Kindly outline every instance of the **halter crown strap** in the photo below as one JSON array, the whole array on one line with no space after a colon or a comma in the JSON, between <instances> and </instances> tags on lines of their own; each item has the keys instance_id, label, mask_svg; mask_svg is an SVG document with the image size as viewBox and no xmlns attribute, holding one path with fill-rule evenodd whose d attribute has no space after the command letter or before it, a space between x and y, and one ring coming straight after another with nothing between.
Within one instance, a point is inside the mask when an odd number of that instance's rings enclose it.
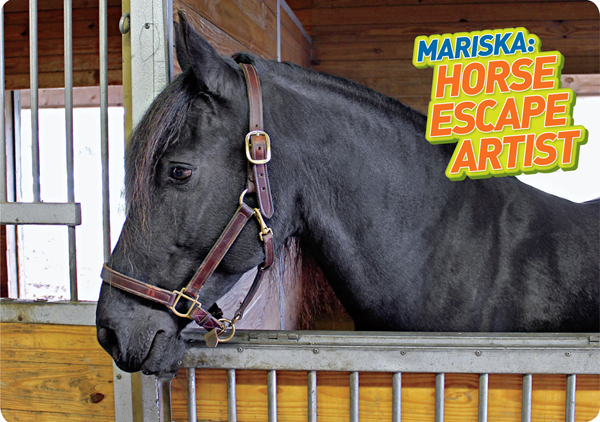
<instances>
[{"instance_id":1,"label":"halter crown strap","mask_svg":"<svg viewBox=\"0 0 600 422\"><path fill-rule=\"evenodd\" d=\"M271 152L270 139L263 127L263 116L262 97L260 81L258 74L254 66L247 64L240 64L244 74L246 83L249 103L249 132L246 137L246 152L250 167L248 182L248 192L256 192L261 213L264 217L268 219L272 217L274 210L268 175L267 164L271 157Z\"/></svg>"}]
</instances>

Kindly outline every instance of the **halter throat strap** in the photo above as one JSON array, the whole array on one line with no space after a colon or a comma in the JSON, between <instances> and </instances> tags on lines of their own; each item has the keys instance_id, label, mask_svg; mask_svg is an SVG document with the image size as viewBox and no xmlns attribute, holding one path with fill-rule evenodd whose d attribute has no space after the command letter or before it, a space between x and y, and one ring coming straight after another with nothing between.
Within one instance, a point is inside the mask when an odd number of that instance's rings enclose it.
<instances>
[{"instance_id":1,"label":"halter throat strap","mask_svg":"<svg viewBox=\"0 0 600 422\"><path fill-rule=\"evenodd\" d=\"M263 218L270 218L274 212L267 170L267 164L271 156L270 138L263 129L262 114L262 97L259 77L253 65L240 64L244 74L248 93L250 130L245 139L245 147L249 170L247 187L241 195L238 208L186 287L179 290L171 291L146 283L113 270L105 262L101 275L104 282L131 294L165 305L177 316L194 320L200 326L208 330L218 330L222 332L225 328L222 322L227 320L219 320L203 309L198 299L200 290L213 273L252 216L256 217L260 226L259 236L264 245L265 259L259 268L251 287L231 321L239 320L254 296L263 277L265 269L271 266L274 260L274 252L272 231L267 226ZM244 198L247 193L256 193L259 207L253 209L244 202ZM185 301L191 302L186 306Z\"/></svg>"}]
</instances>

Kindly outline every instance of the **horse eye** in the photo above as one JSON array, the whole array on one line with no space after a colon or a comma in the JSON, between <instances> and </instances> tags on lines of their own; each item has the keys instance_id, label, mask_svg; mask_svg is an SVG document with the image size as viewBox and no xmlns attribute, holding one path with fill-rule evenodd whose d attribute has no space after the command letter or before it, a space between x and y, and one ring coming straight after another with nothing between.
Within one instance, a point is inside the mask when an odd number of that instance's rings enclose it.
<instances>
[{"instance_id":1,"label":"horse eye","mask_svg":"<svg viewBox=\"0 0 600 422\"><path fill-rule=\"evenodd\" d=\"M179 181L183 181L189 178L192 174L192 169L187 168L178 166L174 166L169 169L169 177L175 180Z\"/></svg>"}]
</instances>

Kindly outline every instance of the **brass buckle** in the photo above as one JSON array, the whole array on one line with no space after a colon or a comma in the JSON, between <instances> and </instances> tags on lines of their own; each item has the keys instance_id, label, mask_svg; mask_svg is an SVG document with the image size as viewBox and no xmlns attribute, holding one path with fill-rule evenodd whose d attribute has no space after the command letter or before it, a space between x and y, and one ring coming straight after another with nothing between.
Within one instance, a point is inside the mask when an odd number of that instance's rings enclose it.
<instances>
[{"instance_id":1,"label":"brass buckle","mask_svg":"<svg viewBox=\"0 0 600 422\"><path fill-rule=\"evenodd\" d=\"M248 133L245 138L245 148L246 156L249 162L255 165L266 164L271 160L271 152L270 139L269 135L265 132L261 130L255 130ZM256 135L264 136L266 140L266 159L257 160L253 159L251 155L250 150L251 136Z\"/></svg>"},{"instance_id":2,"label":"brass buckle","mask_svg":"<svg viewBox=\"0 0 600 422\"><path fill-rule=\"evenodd\" d=\"M259 236L261 241L264 242L264 236L268 234L272 234L272 230L266 225L259 209L255 207L254 211L254 215L257 219L259 223L260 227L260 229Z\"/></svg>"},{"instance_id":3,"label":"brass buckle","mask_svg":"<svg viewBox=\"0 0 600 422\"><path fill-rule=\"evenodd\" d=\"M191 314L196 306L199 308L201 307L201 303L199 302L197 298L193 298L190 296L184 294L186 288L182 288L181 291L173 291L177 296L172 306L167 307L175 314L180 317L192 319ZM181 313L176 310L176 307L179 301L182 297L192 302L191 306L185 314Z\"/></svg>"}]
</instances>

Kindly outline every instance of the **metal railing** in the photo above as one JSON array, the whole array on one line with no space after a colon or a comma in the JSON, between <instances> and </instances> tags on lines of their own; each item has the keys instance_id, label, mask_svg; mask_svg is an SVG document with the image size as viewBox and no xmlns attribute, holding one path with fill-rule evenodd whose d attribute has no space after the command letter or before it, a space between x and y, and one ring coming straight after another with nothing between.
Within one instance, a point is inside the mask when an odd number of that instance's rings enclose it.
<instances>
[{"instance_id":1,"label":"metal railing","mask_svg":"<svg viewBox=\"0 0 600 422\"><path fill-rule=\"evenodd\" d=\"M308 421L317 421L317 371L350 371L350 422L359 421L359 378L361 372L387 372L392 374L392 421L401 422L402 392L402 373L435 373L435 422L444 422L445 373L479 374L478 422L488 421L488 386L489 374L523 374L522 409L522 422L532 421L532 374L563 374L566 378L565 422L574 422L576 381L577 374L599 374L600 346L598 334L465 334L457 333L443 334L423 333L280 331L239 331L231 341L212 348L205 346L202 330L185 330L183 335L189 345L182 364L187 370L188 421L196 422L195 368L214 369L225 369L227 373L228 422L236 422L236 370L267 370L268 422L277 422L277 371L307 371ZM159 375L161 421L171 421L169 390L172 375Z\"/></svg>"}]
</instances>

